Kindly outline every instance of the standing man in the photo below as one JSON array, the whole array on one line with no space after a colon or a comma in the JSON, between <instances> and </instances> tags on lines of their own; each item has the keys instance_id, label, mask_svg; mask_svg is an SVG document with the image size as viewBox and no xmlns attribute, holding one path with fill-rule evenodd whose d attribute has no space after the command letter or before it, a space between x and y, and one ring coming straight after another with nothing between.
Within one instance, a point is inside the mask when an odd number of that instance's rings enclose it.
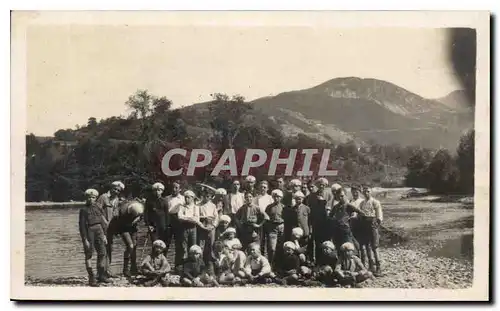
<instances>
[{"instance_id":1,"label":"standing man","mask_svg":"<svg viewBox=\"0 0 500 311\"><path fill-rule=\"evenodd\" d=\"M343 244L348 242L352 244L353 237L350 225L350 214L354 211L351 205L347 201L346 193L344 189L341 188L336 191L335 195L338 201L338 203L334 205L330 213L328 218L329 224L328 226L330 234L329 235L333 241L337 249L341 249L340 248Z\"/></svg>"},{"instance_id":2,"label":"standing man","mask_svg":"<svg viewBox=\"0 0 500 311\"><path fill-rule=\"evenodd\" d=\"M112 217L116 215L118 210L118 205L120 201L120 197L121 192L125 189L125 185L119 181L115 181L111 183L110 191L104 193L98 198L96 203L98 207L102 209L105 217L108 223L111 221Z\"/></svg>"},{"instance_id":3,"label":"standing man","mask_svg":"<svg viewBox=\"0 0 500 311\"><path fill-rule=\"evenodd\" d=\"M263 180L259 184L257 191L256 190L257 194L254 199L255 201L255 205L259 207L262 212L265 213L267 207L274 202L272 196L268 194L269 185L267 181ZM260 228L259 235L261 239L260 241L261 253L265 255L266 245L266 235L263 229L265 228Z\"/></svg>"},{"instance_id":4,"label":"standing man","mask_svg":"<svg viewBox=\"0 0 500 311\"><path fill-rule=\"evenodd\" d=\"M292 179L289 184L289 191L286 192L286 194L284 194L283 204L288 207L290 207L294 205L293 200L293 194L301 190L301 186L302 184L300 180L298 179Z\"/></svg>"},{"instance_id":5,"label":"standing man","mask_svg":"<svg viewBox=\"0 0 500 311\"><path fill-rule=\"evenodd\" d=\"M169 221L168 216L168 204L166 199L162 195L164 191L165 187L162 183L157 182L151 186L152 194L146 201L145 205L144 222L148 227L148 231L150 235L152 241L161 240L166 243L167 239L168 230L167 230ZM164 252L166 255L166 251L164 248Z\"/></svg>"},{"instance_id":6,"label":"standing man","mask_svg":"<svg viewBox=\"0 0 500 311\"><path fill-rule=\"evenodd\" d=\"M379 201L372 197L371 190L366 184L363 188L363 194L365 198L361 203L358 213L360 216L360 226L363 233L360 243L361 245L366 247L370 270L374 273L375 276L380 276L381 272L380 262L378 250L379 242L379 228L383 219L382 207Z\"/></svg>"},{"instance_id":7,"label":"standing man","mask_svg":"<svg viewBox=\"0 0 500 311\"><path fill-rule=\"evenodd\" d=\"M354 243L359 253L362 262L366 267L366 249L360 245L359 241L362 237L362 231L360 227L360 215L359 217L355 211L351 213L350 224L351 228L354 238ZM349 202L355 210L359 209L361 203L364 199L360 196L361 188L357 185L351 185L351 194L352 198Z\"/></svg>"},{"instance_id":8,"label":"standing man","mask_svg":"<svg viewBox=\"0 0 500 311\"><path fill-rule=\"evenodd\" d=\"M165 243L166 245L165 253L167 254L172 241L173 237L175 241L175 255L174 264L176 268L182 265L183 261L183 257L182 234L178 214L180 206L185 205L185 199L181 192L181 184L177 180L172 183L172 194L166 197L168 216L167 230Z\"/></svg>"},{"instance_id":9,"label":"standing man","mask_svg":"<svg viewBox=\"0 0 500 311\"><path fill-rule=\"evenodd\" d=\"M114 235L120 235L125 245L124 258L123 275L127 277L138 272L136 259L137 241L137 226L144 213L144 206L141 202L135 201L125 201L119 204L117 215L111 219L107 232L108 247L107 251L110 263L111 259L113 240Z\"/></svg>"},{"instance_id":10,"label":"standing man","mask_svg":"<svg viewBox=\"0 0 500 311\"><path fill-rule=\"evenodd\" d=\"M238 211L235 216L234 220L237 227L239 236L244 250L250 243L255 242L259 243L261 240L259 235L261 232L261 228L265 221L269 219L268 215L264 212L257 206L254 203L254 198L252 192L245 192L245 203Z\"/></svg>"},{"instance_id":11,"label":"standing man","mask_svg":"<svg viewBox=\"0 0 500 311\"><path fill-rule=\"evenodd\" d=\"M272 197L274 202L267 207L265 211L269 218L264 227L267 243L267 254L269 261L274 268L276 265L276 254L281 252L276 249L281 247L284 242L284 225L283 212L285 207L282 203L283 193L280 189L276 189L272 191Z\"/></svg>"},{"instance_id":12,"label":"standing man","mask_svg":"<svg viewBox=\"0 0 500 311\"><path fill-rule=\"evenodd\" d=\"M250 175L248 175L245 179L245 184L244 191L247 192L251 192L254 196L255 194L255 189L256 179L254 176Z\"/></svg>"},{"instance_id":13,"label":"standing man","mask_svg":"<svg viewBox=\"0 0 500 311\"><path fill-rule=\"evenodd\" d=\"M286 191L285 186L285 181L283 177L279 177L276 181L276 189L280 190L284 193Z\"/></svg>"},{"instance_id":14,"label":"standing man","mask_svg":"<svg viewBox=\"0 0 500 311\"><path fill-rule=\"evenodd\" d=\"M321 257L323 254L321 247L322 243L329 239L327 228L328 224L327 219L328 214L327 210L328 206L333 200L333 195L328 187L328 180L325 178L319 178L316 182L317 191L313 192L308 198L307 203L311 210L312 241L313 241L314 247L310 247L314 249L314 257L316 262L321 261Z\"/></svg>"},{"instance_id":15,"label":"standing man","mask_svg":"<svg viewBox=\"0 0 500 311\"><path fill-rule=\"evenodd\" d=\"M199 206L195 204L195 194L190 190L184 191L185 203L179 207L178 217L180 225L180 230L182 233L181 237L182 241L182 259L186 253L187 255L190 247L196 244L197 240L197 227L200 223L200 213Z\"/></svg>"},{"instance_id":16,"label":"standing man","mask_svg":"<svg viewBox=\"0 0 500 311\"><path fill-rule=\"evenodd\" d=\"M241 186L239 181L238 180L234 180L232 184L230 193L228 195L228 208L227 213L231 218L233 222L234 220L235 215L238 211L244 204L244 194L240 192L240 188Z\"/></svg>"},{"instance_id":17,"label":"standing man","mask_svg":"<svg viewBox=\"0 0 500 311\"><path fill-rule=\"evenodd\" d=\"M203 259L208 266L211 256L214 242L215 242L215 230L218 225L219 221L219 214L216 206L212 201L212 196L211 191L207 188L202 189L202 200L200 203L199 211L200 215L200 224L198 224L197 239L197 243L202 249Z\"/></svg>"},{"instance_id":18,"label":"standing man","mask_svg":"<svg viewBox=\"0 0 500 311\"><path fill-rule=\"evenodd\" d=\"M285 239L286 241L290 240L291 236L292 229L298 227L303 230L303 237L302 237L305 242L308 242L310 237L311 231L311 208L303 204L304 194L300 191L298 191L292 195L296 205L286 208L284 213L285 233Z\"/></svg>"}]
</instances>

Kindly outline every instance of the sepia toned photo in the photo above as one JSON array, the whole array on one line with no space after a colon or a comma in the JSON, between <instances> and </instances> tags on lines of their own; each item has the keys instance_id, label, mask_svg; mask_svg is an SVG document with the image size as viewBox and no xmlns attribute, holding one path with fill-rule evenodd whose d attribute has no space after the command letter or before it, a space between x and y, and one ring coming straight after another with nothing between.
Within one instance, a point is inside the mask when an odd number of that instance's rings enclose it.
<instances>
[{"instance_id":1,"label":"sepia toned photo","mask_svg":"<svg viewBox=\"0 0 500 311\"><path fill-rule=\"evenodd\" d=\"M12 140L11 298L25 300L302 300L407 301L489 300L490 191L489 16L488 12L103 12L13 12L12 17Z\"/></svg>"}]
</instances>

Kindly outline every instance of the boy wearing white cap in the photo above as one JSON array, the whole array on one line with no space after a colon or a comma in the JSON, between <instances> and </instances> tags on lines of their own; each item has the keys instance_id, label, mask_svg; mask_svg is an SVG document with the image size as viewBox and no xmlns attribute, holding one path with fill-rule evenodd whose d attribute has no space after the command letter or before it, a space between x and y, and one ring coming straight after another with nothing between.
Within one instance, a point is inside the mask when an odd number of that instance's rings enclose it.
<instances>
[{"instance_id":1,"label":"boy wearing white cap","mask_svg":"<svg viewBox=\"0 0 500 311\"><path fill-rule=\"evenodd\" d=\"M272 190L272 197L274 202L267 207L265 211L269 218L266 222L264 226L267 244L267 256L270 262L273 267L275 266L275 256L277 252L277 246L282 244L284 240L284 225L283 212L285 207L282 203L283 196L283 192L278 189Z\"/></svg>"},{"instance_id":2,"label":"boy wearing white cap","mask_svg":"<svg viewBox=\"0 0 500 311\"><path fill-rule=\"evenodd\" d=\"M332 209L328 216L330 235L337 249L339 249L341 245L347 242L353 242L354 239L352 233L350 225L350 217L354 210L353 206L347 202L346 194L344 189L342 187L336 191L336 196L339 201Z\"/></svg>"},{"instance_id":3,"label":"boy wearing white cap","mask_svg":"<svg viewBox=\"0 0 500 311\"><path fill-rule=\"evenodd\" d=\"M245 184L244 191L246 192L250 192L254 195L255 195L255 191L256 179L254 176L250 175L248 175L245 179Z\"/></svg>"},{"instance_id":4,"label":"boy wearing white cap","mask_svg":"<svg viewBox=\"0 0 500 311\"><path fill-rule=\"evenodd\" d=\"M92 268L92 264L91 260L95 249L97 253L97 265L98 279L100 282L109 283L110 281L106 275L106 244L107 242L105 234L106 226L107 226L102 209L96 205L96 200L98 196L97 190L93 189L89 189L85 191L86 207L80 209L79 216L79 230L85 254L85 264L89 277L89 286L96 286L97 284Z\"/></svg>"},{"instance_id":5,"label":"boy wearing white cap","mask_svg":"<svg viewBox=\"0 0 500 311\"><path fill-rule=\"evenodd\" d=\"M212 195L209 189L205 188L202 191L202 200L200 203L199 212L200 210L200 223L198 224L197 239L197 244L202 248L203 252L203 258L207 264L210 259L210 255L212 251L213 245L215 241L215 229L218 225L219 219L219 214L216 205L211 201Z\"/></svg>"},{"instance_id":6,"label":"boy wearing white cap","mask_svg":"<svg viewBox=\"0 0 500 311\"><path fill-rule=\"evenodd\" d=\"M311 230L311 220L310 216L311 212L310 208L303 203L304 195L301 191L298 191L293 194L295 205L289 207L284 210L283 215L285 227L285 239L290 240L292 228L299 227L303 230L304 235L303 238L305 241L309 241Z\"/></svg>"},{"instance_id":7,"label":"boy wearing white cap","mask_svg":"<svg viewBox=\"0 0 500 311\"><path fill-rule=\"evenodd\" d=\"M366 280L373 277L372 273L365 268L361 261L358 257L354 255L355 249L354 243L346 242L341 247L341 256L340 261L337 265L335 269L335 274L341 285L353 286Z\"/></svg>"},{"instance_id":8,"label":"boy wearing white cap","mask_svg":"<svg viewBox=\"0 0 500 311\"><path fill-rule=\"evenodd\" d=\"M168 275L171 269L167 259L163 253L164 253L166 247L165 243L161 240L155 240L152 245L152 249L151 254L146 256L141 265L141 272L147 279L144 286L154 286L159 283L163 286L168 286Z\"/></svg>"},{"instance_id":9,"label":"boy wearing white cap","mask_svg":"<svg viewBox=\"0 0 500 311\"><path fill-rule=\"evenodd\" d=\"M178 217L179 207L185 204L185 199L181 192L181 183L175 180L172 184L172 191L170 195L166 197L168 212L167 236L165 241L166 245L165 253L167 253L171 244L173 239L175 240L175 267L182 265L183 259L183 248L182 241L183 239L182 234L182 229Z\"/></svg>"},{"instance_id":10,"label":"boy wearing white cap","mask_svg":"<svg viewBox=\"0 0 500 311\"><path fill-rule=\"evenodd\" d=\"M298 283L300 270L300 260L296 252L296 243L288 241L283 244L283 258L279 261L279 265L277 265L277 270L278 274L282 279L282 285L294 284Z\"/></svg>"},{"instance_id":11,"label":"boy wearing white cap","mask_svg":"<svg viewBox=\"0 0 500 311\"><path fill-rule=\"evenodd\" d=\"M294 205L293 198L293 194L301 190L301 188L302 182L298 179L293 179L289 182L288 187L288 192L287 190L285 194L284 192L283 204L287 207Z\"/></svg>"},{"instance_id":12,"label":"boy wearing white cap","mask_svg":"<svg viewBox=\"0 0 500 311\"><path fill-rule=\"evenodd\" d=\"M325 241L321 244L320 248L323 253L323 255L319 257L319 259L316 264L316 275L318 280L328 286L334 286L338 281L336 278L334 271L338 264L339 258L334 243L330 241Z\"/></svg>"},{"instance_id":13,"label":"boy wearing white cap","mask_svg":"<svg viewBox=\"0 0 500 311\"><path fill-rule=\"evenodd\" d=\"M195 204L195 195L193 191L189 190L184 192L185 204L179 207L178 218L180 223L180 227L182 248L182 255L187 254L190 247L196 244L197 240L197 226L201 224L200 219L200 213L199 206Z\"/></svg>"},{"instance_id":14,"label":"boy wearing white cap","mask_svg":"<svg viewBox=\"0 0 500 311\"><path fill-rule=\"evenodd\" d=\"M151 186L152 194L151 196L147 198L145 205L144 221L148 228L152 241L155 241L159 239L166 242L167 238L168 218L168 204L166 199L162 195L164 191L165 187L162 183L157 182Z\"/></svg>"},{"instance_id":15,"label":"boy wearing white cap","mask_svg":"<svg viewBox=\"0 0 500 311\"><path fill-rule=\"evenodd\" d=\"M216 241L221 239L224 232L229 228L229 224L231 223L231 217L227 215L221 215L219 219L219 223L215 231L215 241Z\"/></svg>"},{"instance_id":16,"label":"boy wearing white cap","mask_svg":"<svg viewBox=\"0 0 500 311\"><path fill-rule=\"evenodd\" d=\"M108 247L107 251L110 264L112 259L111 253L112 255L113 237L116 235L120 235L125 245L123 273L127 277L138 272L136 259L137 241L137 225L142 218L144 213L144 205L138 201L123 201L118 208L118 214L110 221L107 233Z\"/></svg>"},{"instance_id":17,"label":"boy wearing white cap","mask_svg":"<svg viewBox=\"0 0 500 311\"><path fill-rule=\"evenodd\" d=\"M121 192L125 189L125 185L120 181L115 181L111 183L110 188L108 192L102 194L97 200L97 204L103 211L106 219L108 223L111 221L112 217L116 215L118 207L120 201L120 196Z\"/></svg>"},{"instance_id":18,"label":"boy wearing white cap","mask_svg":"<svg viewBox=\"0 0 500 311\"><path fill-rule=\"evenodd\" d=\"M218 284L214 277L209 274L208 268L205 264L202 258L202 249L197 245L192 245L189 249L188 253L188 257L185 261L181 277L181 284L185 286L203 287L206 285L218 285Z\"/></svg>"}]
</instances>

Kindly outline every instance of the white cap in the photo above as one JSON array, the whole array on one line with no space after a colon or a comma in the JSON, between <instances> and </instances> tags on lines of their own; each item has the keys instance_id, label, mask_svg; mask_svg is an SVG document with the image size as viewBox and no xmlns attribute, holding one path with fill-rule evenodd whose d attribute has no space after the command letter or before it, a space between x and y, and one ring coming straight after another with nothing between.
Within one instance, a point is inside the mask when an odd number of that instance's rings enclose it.
<instances>
[{"instance_id":1,"label":"white cap","mask_svg":"<svg viewBox=\"0 0 500 311\"><path fill-rule=\"evenodd\" d=\"M285 250L287 248L291 249L296 250L296 244L290 241L286 241L288 242L285 242L283 246Z\"/></svg>"},{"instance_id":2,"label":"white cap","mask_svg":"<svg viewBox=\"0 0 500 311\"><path fill-rule=\"evenodd\" d=\"M332 185L331 188L332 190L336 191L342 188L342 186L340 184L336 183Z\"/></svg>"},{"instance_id":3,"label":"white cap","mask_svg":"<svg viewBox=\"0 0 500 311\"><path fill-rule=\"evenodd\" d=\"M325 241L322 243L322 247L325 248L326 248L330 249L335 250L335 246L333 242L329 241Z\"/></svg>"},{"instance_id":4,"label":"white cap","mask_svg":"<svg viewBox=\"0 0 500 311\"><path fill-rule=\"evenodd\" d=\"M159 247L163 249L167 248L166 247L166 244L161 240L155 240L153 243L153 247Z\"/></svg>"},{"instance_id":5,"label":"white cap","mask_svg":"<svg viewBox=\"0 0 500 311\"><path fill-rule=\"evenodd\" d=\"M283 192L279 189L274 189L276 190L272 190L271 195L275 195L280 197L283 198Z\"/></svg>"},{"instance_id":6,"label":"white cap","mask_svg":"<svg viewBox=\"0 0 500 311\"><path fill-rule=\"evenodd\" d=\"M128 204L130 205L127 206L127 210L137 216L140 215L142 215L144 211L144 205L141 203L137 201L134 201Z\"/></svg>"},{"instance_id":7,"label":"white cap","mask_svg":"<svg viewBox=\"0 0 500 311\"><path fill-rule=\"evenodd\" d=\"M316 182L318 184L328 185L329 183L327 179L323 177L319 178Z\"/></svg>"},{"instance_id":8,"label":"white cap","mask_svg":"<svg viewBox=\"0 0 500 311\"><path fill-rule=\"evenodd\" d=\"M304 233L302 228L298 227L294 228L292 230L292 235L293 235L297 236L302 237Z\"/></svg>"},{"instance_id":9,"label":"white cap","mask_svg":"<svg viewBox=\"0 0 500 311\"><path fill-rule=\"evenodd\" d=\"M217 190L216 188L215 194L218 195L227 195L227 191L223 188L218 188Z\"/></svg>"},{"instance_id":10,"label":"white cap","mask_svg":"<svg viewBox=\"0 0 500 311\"><path fill-rule=\"evenodd\" d=\"M186 197L190 197L194 198L196 197L193 191L189 190L186 190L183 195Z\"/></svg>"},{"instance_id":11,"label":"white cap","mask_svg":"<svg viewBox=\"0 0 500 311\"><path fill-rule=\"evenodd\" d=\"M99 192L97 190L90 188L85 191L85 196L87 197L92 196L97 197L99 196Z\"/></svg>"},{"instance_id":12,"label":"white cap","mask_svg":"<svg viewBox=\"0 0 500 311\"><path fill-rule=\"evenodd\" d=\"M293 198L295 198L299 197L303 198L306 196L300 191L298 191L293 194Z\"/></svg>"},{"instance_id":13,"label":"white cap","mask_svg":"<svg viewBox=\"0 0 500 311\"><path fill-rule=\"evenodd\" d=\"M223 235L225 235L229 233L235 233L236 235L236 229L232 227L230 227L226 229L223 233Z\"/></svg>"},{"instance_id":14,"label":"white cap","mask_svg":"<svg viewBox=\"0 0 500 311\"><path fill-rule=\"evenodd\" d=\"M256 178L254 176L250 175L249 175L244 179L248 182L255 182L256 180Z\"/></svg>"},{"instance_id":15,"label":"white cap","mask_svg":"<svg viewBox=\"0 0 500 311\"><path fill-rule=\"evenodd\" d=\"M154 190L159 189L164 190L165 188L165 187L162 183L156 182L158 183L154 183L152 186L153 191Z\"/></svg>"},{"instance_id":16,"label":"white cap","mask_svg":"<svg viewBox=\"0 0 500 311\"><path fill-rule=\"evenodd\" d=\"M355 247L353 243L349 242L345 242L347 243L342 244L340 248L341 248L342 251L346 251L350 250L351 251L355 251Z\"/></svg>"},{"instance_id":17,"label":"white cap","mask_svg":"<svg viewBox=\"0 0 500 311\"><path fill-rule=\"evenodd\" d=\"M115 181L110 184L114 187L118 187L123 191L125 189L125 185L120 181Z\"/></svg>"},{"instance_id":18,"label":"white cap","mask_svg":"<svg viewBox=\"0 0 500 311\"><path fill-rule=\"evenodd\" d=\"M293 179L290 181L290 185L295 186L301 186L302 184L302 182L298 179Z\"/></svg>"},{"instance_id":19,"label":"white cap","mask_svg":"<svg viewBox=\"0 0 500 311\"><path fill-rule=\"evenodd\" d=\"M192 245L189 249L189 253L196 253L201 254L202 252L202 250L200 246L196 245Z\"/></svg>"},{"instance_id":20,"label":"white cap","mask_svg":"<svg viewBox=\"0 0 500 311\"><path fill-rule=\"evenodd\" d=\"M222 215L220 218L220 222L224 222L229 223L231 222L231 220L230 216L226 215Z\"/></svg>"}]
</instances>

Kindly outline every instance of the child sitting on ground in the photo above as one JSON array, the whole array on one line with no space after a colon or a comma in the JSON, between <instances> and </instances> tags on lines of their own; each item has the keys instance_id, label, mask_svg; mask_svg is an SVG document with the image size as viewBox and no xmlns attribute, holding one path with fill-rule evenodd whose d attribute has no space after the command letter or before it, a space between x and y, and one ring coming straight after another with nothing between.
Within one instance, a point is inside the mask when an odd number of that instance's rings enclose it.
<instances>
[{"instance_id":1,"label":"child sitting on ground","mask_svg":"<svg viewBox=\"0 0 500 311\"><path fill-rule=\"evenodd\" d=\"M184 264L181 279L181 285L188 286L203 287L206 285L211 285L218 286L218 284L214 277L210 275L208 269L205 264L202 258L202 249L197 245L192 245L189 250L189 254Z\"/></svg>"},{"instance_id":2,"label":"child sitting on ground","mask_svg":"<svg viewBox=\"0 0 500 311\"><path fill-rule=\"evenodd\" d=\"M350 286L354 286L369 279L373 277L373 274L365 268L361 261L359 257L355 256L354 253L356 249L353 243L348 242L341 245L341 250L342 254L340 260L335 269L335 274L341 285Z\"/></svg>"},{"instance_id":3,"label":"child sitting on ground","mask_svg":"<svg viewBox=\"0 0 500 311\"><path fill-rule=\"evenodd\" d=\"M269 262L267 258L261 255L260 249L260 245L257 243L251 243L248 248L248 256L244 265L245 277L247 280L253 283L271 283L273 278L275 277L274 273L271 271L271 267Z\"/></svg>"},{"instance_id":4,"label":"child sitting on ground","mask_svg":"<svg viewBox=\"0 0 500 311\"><path fill-rule=\"evenodd\" d=\"M234 275L232 272L232 253L228 246L221 241L215 241L214 248L212 258L213 272L215 277L219 284L228 284L232 283L234 279Z\"/></svg>"},{"instance_id":5,"label":"child sitting on ground","mask_svg":"<svg viewBox=\"0 0 500 311\"><path fill-rule=\"evenodd\" d=\"M299 227L295 227L297 228L292 229L291 240L295 245L296 246L295 251L298 255L300 260L301 265L305 266L309 266L310 264L306 256L307 250L307 241L306 241L302 239L303 235L303 229Z\"/></svg>"},{"instance_id":6,"label":"child sitting on ground","mask_svg":"<svg viewBox=\"0 0 500 311\"><path fill-rule=\"evenodd\" d=\"M219 224L216 229L215 234L215 241L220 240L221 240L224 233L229 227L231 220L230 216L226 215L222 215L219 220Z\"/></svg>"},{"instance_id":7,"label":"child sitting on ground","mask_svg":"<svg viewBox=\"0 0 500 311\"><path fill-rule=\"evenodd\" d=\"M141 265L141 271L143 275L147 278L144 286L152 287L160 284L163 286L168 286L169 282L168 279L171 268L166 257L163 254L166 247L165 243L161 240L154 240L151 255L146 256L144 260Z\"/></svg>"},{"instance_id":8,"label":"child sitting on ground","mask_svg":"<svg viewBox=\"0 0 500 311\"><path fill-rule=\"evenodd\" d=\"M283 248L283 255L282 259L278 262L278 273L282 280L282 285L292 284L296 284L299 280L300 268L300 260L298 255L296 252L296 243L289 241L284 243Z\"/></svg>"},{"instance_id":9,"label":"child sitting on ground","mask_svg":"<svg viewBox=\"0 0 500 311\"><path fill-rule=\"evenodd\" d=\"M337 280L334 271L336 269L338 262L338 256L335 247L334 243L331 241L324 241L321 245L323 255L318 259L317 266L315 274L317 280L323 283L328 286L333 286L337 284Z\"/></svg>"},{"instance_id":10,"label":"child sitting on ground","mask_svg":"<svg viewBox=\"0 0 500 311\"><path fill-rule=\"evenodd\" d=\"M231 227L230 227L222 234L223 243L229 247L229 249L232 249L234 244L241 244L240 240L237 238L236 237L236 229Z\"/></svg>"}]
</instances>

